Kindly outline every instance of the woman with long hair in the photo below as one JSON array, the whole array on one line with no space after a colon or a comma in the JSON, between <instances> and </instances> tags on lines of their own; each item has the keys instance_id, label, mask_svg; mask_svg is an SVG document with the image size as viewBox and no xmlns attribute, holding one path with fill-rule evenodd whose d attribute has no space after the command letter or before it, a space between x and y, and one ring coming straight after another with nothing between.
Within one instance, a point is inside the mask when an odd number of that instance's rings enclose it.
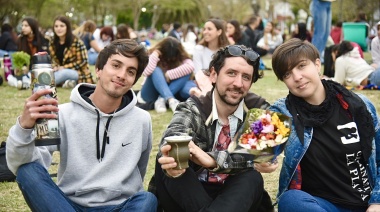
<instances>
[{"instance_id":1,"label":"woman with long hair","mask_svg":"<svg viewBox=\"0 0 380 212\"><path fill-rule=\"evenodd\" d=\"M305 23L299 22L295 27L295 29L292 35L292 38L298 38L302 40L306 40L310 42L311 42L312 38L311 34L307 29L307 27Z\"/></svg>"},{"instance_id":2,"label":"woman with long hair","mask_svg":"<svg viewBox=\"0 0 380 212\"><path fill-rule=\"evenodd\" d=\"M88 54L89 65L95 65L96 60L99 52L103 49L99 47L93 35L96 29L97 28L95 23L91 20L87 20L79 27L73 31L73 34L79 37L82 41L86 47Z\"/></svg>"},{"instance_id":3,"label":"woman with long hair","mask_svg":"<svg viewBox=\"0 0 380 212\"><path fill-rule=\"evenodd\" d=\"M266 50L267 50L267 53L272 54L276 48L278 46L282 44L283 43L283 39L281 34L277 31L273 22L267 22L265 27L264 30L264 34L262 38L258 41L257 46Z\"/></svg>"},{"instance_id":4,"label":"woman with long hair","mask_svg":"<svg viewBox=\"0 0 380 212\"><path fill-rule=\"evenodd\" d=\"M181 42L185 49L189 55L193 55L194 49L198 41L198 37L193 24L188 24L186 28L186 31L185 29L183 35L181 38Z\"/></svg>"},{"instance_id":5,"label":"woman with long hair","mask_svg":"<svg viewBox=\"0 0 380 212\"><path fill-rule=\"evenodd\" d=\"M22 20L21 31L21 33L18 39L17 43L18 47L17 50L20 51L26 52L28 54L32 57L35 53L43 51L49 52L49 44L48 40L44 38L44 36L40 33L39 29L39 25L36 19L35 19L31 17L27 17ZM30 68L31 70L32 63L30 63Z\"/></svg>"},{"instance_id":6,"label":"woman with long hair","mask_svg":"<svg viewBox=\"0 0 380 212\"><path fill-rule=\"evenodd\" d=\"M129 29L128 25L124 24L119 24L117 27L116 39L131 39L129 31Z\"/></svg>"},{"instance_id":7,"label":"woman with long hair","mask_svg":"<svg viewBox=\"0 0 380 212\"><path fill-rule=\"evenodd\" d=\"M189 93L192 95L200 95L205 94L212 89L212 85L210 80L208 76L209 74L208 67L214 53L221 48L230 44L226 35L225 25L226 25L224 21L220 19L209 19L205 24L202 33L203 37L199 43L195 47L193 57L194 64L195 68L194 70L195 78L198 89L192 83L188 84Z\"/></svg>"},{"instance_id":8,"label":"woman with long hair","mask_svg":"<svg viewBox=\"0 0 380 212\"><path fill-rule=\"evenodd\" d=\"M227 22L227 29L226 27L227 34L229 41L230 44L240 45L244 45L247 47L249 47L250 43L249 42L249 36L244 33L243 32L240 27L240 23L236 20L231 20Z\"/></svg>"},{"instance_id":9,"label":"woman with long hair","mask_svg":"<svg viewBox=\"0 0 380 212\"><path fill-rule=\"evenodd\" d=\"M187 90L184 90L186 82L190 80L190 76L194 68L194 64L187 53L184 49L179 40L172 37L166 37L149 50L150 53L149 62L143 73L146 78L141 90L138 94L138 99L143 102L155 102L154 104L155 110L159 113L166 112L166 102L168 104L173 113L179 102L175 96L177 96L184 100L190 96Z\"/></svg>"},{"instance_id":10,"label":"woman with long hair","mask_svg":"<svg viewBox=\"0 0 380 212\"><path fill-rule=\"evenodd\" d=\"M86 82L87 83L94 83L92 75L89 69L86 47L81 40L72 33L72 29L70 21L66 16L58 16L54 21L54 35L53 39L50 44L50 53L52 60L56 84L59 85L63 84L62 87L66 87L70 88L74 87L76 83Z\"/></svg>"}]
</instances>

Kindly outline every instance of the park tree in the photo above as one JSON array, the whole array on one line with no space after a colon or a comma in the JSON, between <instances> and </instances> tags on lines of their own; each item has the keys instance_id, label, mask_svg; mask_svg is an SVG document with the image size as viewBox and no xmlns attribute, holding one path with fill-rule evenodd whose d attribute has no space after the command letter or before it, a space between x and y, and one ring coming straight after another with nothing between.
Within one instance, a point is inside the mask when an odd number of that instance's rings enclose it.
<instances>
[{"instance_id":1,"label":"park tree","mask_svg":"<svg viewBox=\"0 0 380 212\"><path fill-rule=\"evenodd\" d=\"M176 21L183 23L189 23L200 24L204 22L208 18L209 14L207 10L207 7L204 0L189 0L185 1L169 0L151 0L147 3L147 7L153 12L152 19L152 23L151 27L155 28L157 23L172 23Z\"/></svg>"},{"instance_id":2,"label":"park tree","mask_svg":"<svg viewBox=\"0 0 380 212\"><path fill-rule=\"evenodd\" d=\"M210 15L210 16L215 17L221 18L227 21L233 19L237 20L241 23L243 23L254 13L253 8L256 6L252 4L252 0L238 0L240 1L234 0L235 1L227 0L212 0L208 1L208 8Z\"/></svg>"}]
</instances>

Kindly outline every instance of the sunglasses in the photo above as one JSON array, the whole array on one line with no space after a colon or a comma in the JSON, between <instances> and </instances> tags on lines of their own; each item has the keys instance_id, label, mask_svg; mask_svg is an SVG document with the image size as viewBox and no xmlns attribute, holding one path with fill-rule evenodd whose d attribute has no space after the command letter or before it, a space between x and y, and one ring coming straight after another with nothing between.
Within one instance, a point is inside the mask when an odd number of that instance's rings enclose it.
<instances>
[{"instance_id":1,"label":"sunglasses","mask_svg":"<svg viewBox=\"0 0 380 212\"><path fill-rule=\"evenodd\" d=\"M250 61L255 62L260 58L260 55L254 51L252 49L248 48L243 49L241 46L237 45L233 45L225 47L224 51L229 53L230 55L235 56L243 56L247 57Z\"/></svg>"}]
</instances>

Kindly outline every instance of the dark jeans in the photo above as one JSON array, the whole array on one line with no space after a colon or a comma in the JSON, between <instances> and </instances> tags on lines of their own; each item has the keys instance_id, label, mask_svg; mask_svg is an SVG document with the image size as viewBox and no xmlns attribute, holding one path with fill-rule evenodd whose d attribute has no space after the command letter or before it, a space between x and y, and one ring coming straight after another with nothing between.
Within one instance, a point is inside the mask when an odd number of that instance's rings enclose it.
<instances>
[{"instance_id":1,"label":"dark jeans","mask_svg":"<svg viewBox=\"0 0 380 212\"><path fill-rule=\"evenodd\" d=\"M229 176L223 185L219 185L200 182L192 168L188 168L183 176L176 178L168 178L163 172L159 164L156 162L155 178L157 197L158 198L160 207L166 212L191 211L261 211L261 205L263 197L265 196L269 209L265 209L264 211L272 211L273 209L269 196L265 191L263 187L263 179L260 173L253 169L250 169L241 173Z\"/></svg>"},{"instance_id":2,"label":"dark jeans","mask_svg":"<svg viewBox=\"0 0 380 212\"><path fill-rule=\"evenodd\" d=\"M71 201L60 189L54 182L45 168L41 164L34 162L21 165L18 170L16 179L20 189L21 190L26 202L32 211L60 211L64 212L75 211L85 211L89 212L98 211L150 211L156 211L157 205L157 199L152 193L143 191L135 194L118 205L94 207L91 208L82 206Z\"/></svg>"}]
</instances>

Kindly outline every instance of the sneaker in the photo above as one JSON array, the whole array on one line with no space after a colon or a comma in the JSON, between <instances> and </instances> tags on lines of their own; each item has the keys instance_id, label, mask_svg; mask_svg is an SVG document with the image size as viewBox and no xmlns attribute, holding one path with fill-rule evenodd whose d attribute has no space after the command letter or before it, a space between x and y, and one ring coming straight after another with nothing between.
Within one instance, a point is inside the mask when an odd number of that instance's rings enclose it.
<instances>
[{"instance_id":1,"label":"sneaker","mask_svg":"<svg viewBox=\"0 0 380 212\"><path fill-rule=\"evenodd\" d=\"M176 108L180 102L178 100L174 98L173 98L169 100L169 106L173 112L177 109Z\"/></svg>"},{"instance_id":2,"label":"sneaker","mask_svg":"<svg viewBox=\"0 0 380 212\"><path fill-rule=\"evenodd\" d=\"M62 88L74 88L76 85L76 81L74 80L66 80L64 84L63 83Z\"/></svg>"},{"instance_id":3,"label":"sneaker","mask_svg":"<svg viewBox=\"0 0 380 212\"><path fill-rule=\"evenodd\" d=\"M137 102L142 104L146 104L146 101L142 98L141 93L141 92L140 90L137 94Z\"/></svg>"},{"instance_id":4,"label":"sneaker","mask_svg":"<svg viewBox=\"0 0 380 212\"><path fill-rule=\"evenodd\" d=\"M8 85L14 87L18 87L18 83L19 85L17 78L12 75L8 75L7 77Z\"/></svg>"},{"instance_id":5,"label":"sneaker","mask_svg":"<svg viewBox=\"0 0 380 212\"><path fill-rule=\"evenodd\" d=\"M28 89L30 86L30 84L26 82L24 82L20 80L17 81L17 86L16 86L19 90Z\"/></svg>"},{"instance_id":6,"label":"sneaker","mask_svg":"<svg viewBox=\"0 0 380 212\"><path fill-rule=\"evenodd\" d=\"M165 113L167 111L166 104L164 98L160 97L155 101L154 106L154 107L157 113Z\"/></svg>"}]
</instances>

